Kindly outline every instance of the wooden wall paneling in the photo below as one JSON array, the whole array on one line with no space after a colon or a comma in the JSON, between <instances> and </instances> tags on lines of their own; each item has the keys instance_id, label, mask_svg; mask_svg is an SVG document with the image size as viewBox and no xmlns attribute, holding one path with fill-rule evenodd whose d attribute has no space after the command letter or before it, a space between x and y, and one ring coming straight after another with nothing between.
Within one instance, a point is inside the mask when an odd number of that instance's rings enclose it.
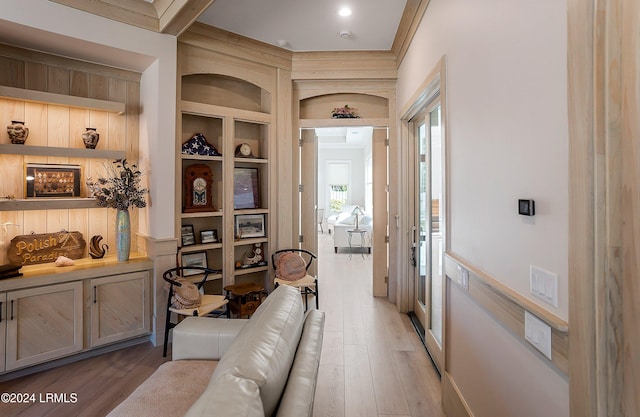
<instances>
[{"instance_id":1,"label":"wooden wall paneling","mask_svg":"<svg viewBox=\"0 0 640 417\"><path fill-rule=\"evenodd\" d=\"M6 132L6 126L10 125L12 121L25 121L25 107L23 102L12 100L8 100L0 98L0 121L2 124L0 127L3 130L0 135L0 143L4 143L8 144L11 143L7 133Z\"/></svg>"},{"instance_id":2,"label":"wooden wall paneling","mask_svg":"<svg viewBox=\"0 0 640 417\"><path fill-rule=\"evenodd\" d=\"M82 136L86 127L94 127L90 125L90 111L86 109L76 108L69 108L69 148L79 148L81 149L85 147ZM98 147L102 148L100 142Z\"/></svg>"},{"instance_id":3,"label":"wooden wall paneling","mask_svg":"<svg viewBox=\"0 0 640 417\"><path fill-rule=\"evenodd\" d=\"M189 28L189 30L180 35L179 41L194 46L207 50L211 50L219 52L225 55L232 56L248 62L254 62L274 68L278 68L287 70L291 70L293 52L264 43L203 24L196 22Z\"/></svg>"},{"instance_id":4,"label":"wooden wall paneling","mask_svg":"<svg viewBox=\"0 0 640 417\"><path fill-rule=\"evenodd\" d=\"M70 72L68 69L59 67L49 66L48 69L48 80L47 84L48 92L53 93L68 95L70 91Z\"/></svg>"},{"instance_id":5,"label":"wooden wall paneling","mask_svg":"<svg viewBox=\"0 0 640 417\"><path fill-rule=\"evenodd\" d=\"M70 75L70 94L74 96L89 98L89 74L83 71L71 70Z\"/></svg>"},{"instance_id":6,"label":"wooden wall paneling","mask_svg":"<svg viewBox=\"0 0 640 417\"><path fill-rule=\"evenodd\" d=\"M4 56L0 56L0 85L8 86L11 87L24 88L25 81L24 74L24 62L20 59L16 59Z\"/></svg>"},{"instance_id":7,"label":"wooden wall paneling","mask_svg":"<svg viewBox=\"0 0 640 417\"><path fill-rule=\"evenodd\" d=\"M0 265L3 265L9 262L7 256L6 250L9 246L10 242L15 236L23 234L23 211L2 211L0 214L0 224L4 224L7 222L11 223L16 226L7 226L6 233L3 227L0 227Z\"/></svg>"},{"instance_id":8,"label":"wooden wall paneling","mask_svg":"<svg viewBox=\"0 0 640 417\"><path fill-rule=\"evenodd\" d=\"M222 53L187 44L180 44L179 49L182 57L180 71L181 75L214 73L244 80L259 87L268 91L274 91L275 89L273 73L274 69L259 63L250 62L232 55L226 55ZM217 63L212 70L212 62ZM208 46L207 42L211 44L211 39L204 43Z\"/></svg>"},{"instance_id":9,"label":"wooden wall paneling","mask_svg":"<svg viewBox=\"0 0 640 417\"><path fill-rule=\"evenodd\" d=\"M397 69L395 57L391 52L375 51L353 51L341 52L303 52L294 54L292 62L292 78L298 80L329 80L334 79L338 80L353 79L397 79Z\"/></svg>"},{"instance_id":10,"label":"wooden wall paneling","mask_svg":"<svg viewBox=\"0 0 640 417\"><path fill-rule=\"evenodd\" d=\"M85 257L88 256L88 250L90 243L91 235L89 235L89 209L70 209L72 210L67 210L69 214L69 222L68 231L78 231L83 235L86 245L83 256Z\"/></svg>"},{"instance_id":11,"label":"wooden wall paneling","mask_svg":"<svg viewBox=\"0 0 640 417\"><path fill-rule=\"evenodd\" d=\"M25 64L25 88L28 89L40 91L47 91L48 83L48 68L45 64L29 62L27 61Z\"/></svg>"},{"instance_id":12,"label":"wooden wall paneling","mask_svg":"<svg viewBox=\"0 0 640 417\"><path fill-rule=\"evenodd\" d=\"M89 98L99 99L104 100L109 100L109 78L103 75L93 74L89 74Z\"/></svg>"},{"instance_id":13,"label":"wooden wall paneling","mask_svg":"<svg viewBox=\"0 0 640 417\"><path fill-rule=\"evenodd\" d=\"M69 147L69 108L67 107L49 105L47 113L47 141L46 146L59 147Z\"/></svg>"},{"instance_id":14,"label":"wooden wall paneling","mask_svg":"<svg viewBox=\"0 0 640 417\"><path fill-rule=\"evenodd\" d=\"M0 44L0 63L6 58L15 60L19 62L27 61L45 64L49 66L54 66L89 73L93 73L115 78L139 82L141 77L141 73L122 69L73 59L32 50L29 50L4 44ZM0 72L0 79L7 76L4 72ZM13 87L24 88L24 83ZM1 83L1 85L9 85Z\"/></svg>"},{"instance_id":15,"label":"wooden wall paneling","mask_svg":"<svg viewBox=\"0 0 640 417\"><path fill-rule=\"evenodd\" d=\"M107 212L113 209L103 208L93 208L88 210L88 217L90 220L87 230L87 235L89 239L95 235L101 235L103 238L102 244L108 244L109 248L106 254L110 255L115 253L115 248L114 241L109 241L110 236L107 230L108 226Z\"/></svg>"},{"instance_id":16,"label":"wooden wall paneling","mask_svg":"<svg viewBox=\"0 0 640 417\"><path fill-rule=\"evenodd\" d=\"M25 145L26 146L48 146L48 134L49 112L49 106L41 103L24 102L24 118L25 124L29 129L29 136Z\"/></svg>"},{"instance_id":17,"label":"wooden wall paneling","mask_svg":"<svg viewBox=\"0 0 640 417\"><path fill-rule=\"evenodd\" d=\"M292 87L290 71L279 69L277 76L277 99L275 115L276 136L271 141L277 163L273 172L276 179L293 178L293 149L292 144L297 143L298 135L298 129L293 128L293 119L297 120L297 110L292 108ZM276 232L272 232L272 251L286 247L292 247L293 225L288 219L294 219L293 212L294 205L292 201L295 188L281 180L275 191L278 197L274 204L275 212L274 218L276 226Z\"/></svg>"},{"instance_id":18,"label":"wooden wall paneling","mask_svg":"<svg viewBox=\"0 0 640 417\"><path fill-rule=\"evenodd\" d=\"M111 149L109 145L110 141L110 134L111 130L109 128L109 115L105 112L91 110L90 112L89 125L85 127L90 127L95 128L100 135L100 141L98 145L99 146L102 144L103 149Z\"/></svg>"},{"instance_id":19,"label":"wooden wall paneling","mask_svg":"<svg viewBox=\"0 0 640 417\"><path fill-rule=\"evenodd\" d=\"M51 233L58 232L64 230L70 231L69 228L69 210L65 209L59 210L46 210L46 226L45 233Z\"/></svg>"},{"instance_id":20,"label":"wooden wall paneling","mask_svg":"<svg viewBox=\"0 0 640 417\"><path fill-rule=\"evenodd\" d=\"M24 180L22 176L23 169L23 157L16 155L4 155L0 154L0 178L3 178L0 182L0 198L4 198L11 195L14 198L23 198L23 182ZM16 173L20 173L17 176Z\"/></svg>"},{"instance_id":21,"label":"wooden wall paneling","mask_svg":"<svg viewBox=\"0 0 640 417\"><path fill-rule=\"evenodd\" d=\"M46 214L35 210L30 210L28 211L23 211L23 217L22 230L20 234L42 233L46 233Z\"/></svg>"},{"instance_id":22,"label":"wooden wall paneling","mask_svg":"<svg viewBox=\"0 0 640 417\"><path fill-rule=\"evenodd\" d=\"M625 403L622 410L624 416L638 416L640 412L640 342L640 305L637 301L640 297L640 262L640 220L638 215L640 211L640 6L636 0L624 0L621 21L622 30L621 43L621 54L624 58L621 72L623 97L622 114L622 139L623 143L622 156L622 164L625 168L622 178L622 187L625 191L622 203L622 218L626 224L622 232L623 291L622 300L623 307L622 316L623 324L622 329L625 339L623 345L623 374Z\"/></svg>"},{"instance_id":23,"label":"wooden wall paneling","mask_svg":"<svg viewBox=\"0 0 640 417\"><path fill-rule=\"evenodd\" d=\"M126 155L135 161L139 161L139 126L140 100L139 83L128 81L126 88L126 109L125 113L126 117L126 141L125 148ZM150 145L154 144L155 139L150 137ZM151 167L143 167L148 169Z\"/></svg>"},{"instance_id":24,"label":"wooden wall paneling","mask_svg":"<svg viewBox=\"0 0 640 417\"><path fill-rule=\"evenodd\" d=\"M104 149L115 150L126 149L126 116L108 113L108 142L100 146ZM127 82L123 80L111 79L109 81L109 94L108 99L112 101L123 102L127 102Z\"/></svg>"}]
</instances>

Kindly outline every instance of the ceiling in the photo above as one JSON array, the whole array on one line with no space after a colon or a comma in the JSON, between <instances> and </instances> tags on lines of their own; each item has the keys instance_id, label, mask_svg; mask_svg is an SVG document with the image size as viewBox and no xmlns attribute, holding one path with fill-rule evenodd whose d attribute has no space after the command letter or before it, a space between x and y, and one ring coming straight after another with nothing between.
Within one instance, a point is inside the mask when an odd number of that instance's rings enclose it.
<instances>
[{"instance_id":1,"label":"ceiling","mask_svg":"<svg viewBox=\"0 0 640 417\"><path fill-rule=\"evenodd\" d=\"M321 51L368 50L391 50L407 0L327 0L323 1L307 0L215 0L197 19L197 21L234 33L297 52ZM341 17L338 13L342 7L348 7L353 13L349 16Z\"/></svg>"},{"instance_id":2,"label":"ceiling","mask_svg":"<svg viewBox=\"0 0 640 417\"><path fill-rule=\"evenodd\" d=\"M325 51L355 51L360 50L391 51L398 55L407 42L407 37L429 0L184 0L49 0L54 2L153 31L175 35L179 35L186 30L196 21L256 40L296 52ZM353 13L345 17L339 15L338 11L347 5Z\"/></svg>"}]
</instances>

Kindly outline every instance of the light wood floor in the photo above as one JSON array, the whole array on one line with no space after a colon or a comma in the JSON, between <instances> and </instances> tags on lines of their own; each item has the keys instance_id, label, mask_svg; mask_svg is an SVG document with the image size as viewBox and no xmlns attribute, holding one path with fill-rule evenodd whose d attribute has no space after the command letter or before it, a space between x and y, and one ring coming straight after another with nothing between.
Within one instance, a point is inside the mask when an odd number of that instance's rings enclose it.
<instances>
[{"instance_id":1,"label":"light wood floor","mask_svg":"<svg viewBox=\"0 0 640 417\"><path fill-rule=\"evenodd\" d=\"M440 401L440 381L428 357L407 316L398 313L394 305L383 299L373 297L371 283L372 269L371 255L353 254L350 260L348 253L334 254L332 238L327 233L319 237L319 267L320 309L326 312L324 339L315 404L314 417L445 417Z\"/></svg>"},{"instance_id":2,"label":"light wood floor","mask_svg":"<svg viewBox=\"0 0 640 417\"><path fill-rule=\"evenodd\" d=\"M350 260L347 253L333 254L332 238L328 234L320 236L319 262L320 292L320 308L326 312L325 334L315 404L314 417L444 417L440 402L440 382L408 318L398 313L393 305L382 299L372 297L371 283L371 254L363 259L360 254L354 254ZM100 417L105 415L126 397L162 363L170 358L162 358L162 348L144 344L64 366L0 384L0 392L34 393L38 401L33 404L0 404L0 416L66 417L71 416ZM39 395L47 393L66 393L69 400L72 393L77 394L77 403L39 403Z\"/></svg>"}]
</instances>

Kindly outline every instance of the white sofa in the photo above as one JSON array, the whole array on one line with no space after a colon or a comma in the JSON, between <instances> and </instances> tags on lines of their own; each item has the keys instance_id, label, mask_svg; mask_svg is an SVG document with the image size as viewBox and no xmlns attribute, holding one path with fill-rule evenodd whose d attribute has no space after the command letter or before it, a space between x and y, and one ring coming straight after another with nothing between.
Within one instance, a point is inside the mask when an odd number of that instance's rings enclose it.
<instances>
[{"instance_id":1,"label":"white sofa","mask_svg":"<svg viewBox=\"0 0 640 417\"><path fill-rule=\"evenodd\" d=\"M159 368L122 403L111 412L108 417L216 416L233 417L311 417L323 336L324 313L314 309L304 313L300 293L291 286L279 286L265 300L249 320L188 317L174 328L173 359Z\"/></svg>"},{"instance_id":2,"label":"white sofa","mask_svg":"<svg viewBox=\"0 0 640 417\"><path fill-rule=\"evenodd\" d=\"M363 248L371 254L372 238L372 217L366 213L358 216L358 229L366 231L363 233L352 233L351 245L349 245L349 235L348 230L355 230L356 222L356 216L351 214L356 206L344 206L342 212L329 216L328 221L329 227L332 232L334 243L334 250L336 254L339 248Z\"/></svg>"}]
</instances>

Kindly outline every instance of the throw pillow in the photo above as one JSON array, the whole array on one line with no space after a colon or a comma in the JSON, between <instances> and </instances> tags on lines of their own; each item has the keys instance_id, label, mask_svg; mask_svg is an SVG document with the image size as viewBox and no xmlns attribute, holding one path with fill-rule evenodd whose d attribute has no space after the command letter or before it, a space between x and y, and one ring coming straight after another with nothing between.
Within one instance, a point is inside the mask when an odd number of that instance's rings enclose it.
<instances>
[{"instance_id":1,"label":"throw pillow","mask_svg":"<svg viewBox=\"0 0 640 417\"><path fill-rule=\"evenodd\" d=\"M307 275L306 268L306 261L299 255L292 252L286 252L279 256L276 263L276 276L281 279L288 281L293 281L301 279Z\"/></svg>"},{"instance_id":2,"label":"throw pillow","mask_svg":"<svg viewBox=\"0 0 640 417\"><path fill-rule=\"evenodd\" d=\"M199 307L200 303L200 293L196 285L183 279L176 280L182 285L180 286L173 285L173 289L174 293L172 299L172 307L179 309L190 309Z\"/></svg>"}]
</instances>

